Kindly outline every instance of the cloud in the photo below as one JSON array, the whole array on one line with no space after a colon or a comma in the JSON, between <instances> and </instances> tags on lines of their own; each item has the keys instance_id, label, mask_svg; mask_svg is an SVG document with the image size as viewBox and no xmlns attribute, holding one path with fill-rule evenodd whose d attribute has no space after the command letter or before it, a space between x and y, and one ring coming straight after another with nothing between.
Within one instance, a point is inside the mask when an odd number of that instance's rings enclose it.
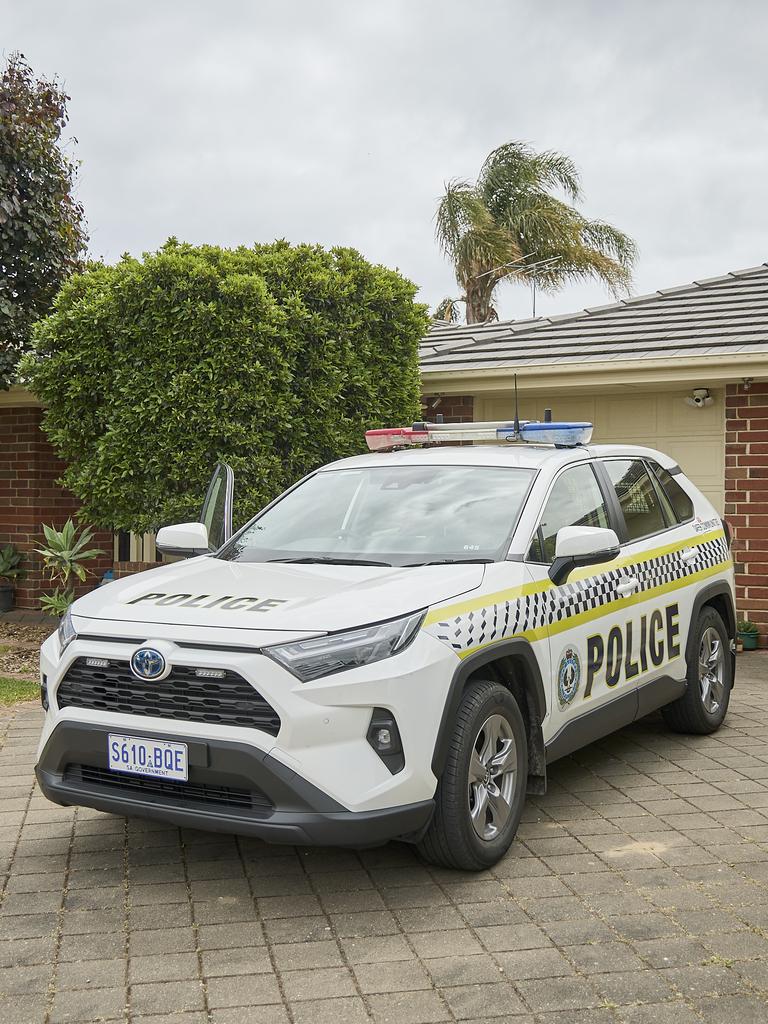
<instances>
[{"instance_id":1,"label":"cloud","mask_svg":"<svg viewBox=\"0 0 768 1024\"><path fill-rule=\"evenodd\" d=\"M0 0L5 50L21 49L39 73L61 75L71 95L71 127L83 165L79 187L90 225L93 253L110 259L155 248L170 234L192 241L231 245L275 238L354 245L370 258L399 268L418 283L430 304L455 291L452 274L434 243L432 216L445 179L474 176L489 149L512 138L567 152L582 169L587 213L611 221L635 237L641 249L635 291L644 292L768 260L768 84L762 50L768 27L768 7L759 0L731 3L681 0L566 0L462 3L457 0L285 0L281 3L201 0L135 0L128 4ZM585 284L539 300L539 311L560 312L608 301L599 285ZM529 315L530 297L520 286L502 292L502 316Z\"/></svg>"}]
</instances>

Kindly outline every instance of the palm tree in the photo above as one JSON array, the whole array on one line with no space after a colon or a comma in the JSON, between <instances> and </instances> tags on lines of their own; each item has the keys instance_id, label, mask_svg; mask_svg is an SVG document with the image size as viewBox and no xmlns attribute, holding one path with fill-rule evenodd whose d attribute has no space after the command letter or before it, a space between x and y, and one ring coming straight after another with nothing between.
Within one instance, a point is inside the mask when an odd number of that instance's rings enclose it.
<instances>
[{"instance_id":1,"label":"palm tree","mask_svg":"<svg viewBox=\"0 0 768 1024\"><path fill-rule=\"evenodd\" d=\"M447 185L436 214L436 236L442 249L454 264L457 282L464 294L455 299L446 299L437 307L436 316L453 321L458 319L457 303L466 303L466 323L481 323L497 317L492 301L498 284L507 279L533 280L534 286L552 294L572 281L599 278L615 296L629 288L636 251L635 243L627 235L603 221L589 220L570 204L552 193L559 192L569 201L578 202L582 196L579 172L570 158L553 151L537 153L523 142L510 142L492 151L483 164L476 183L453 179Z\"/></svg>"}]
</instances>

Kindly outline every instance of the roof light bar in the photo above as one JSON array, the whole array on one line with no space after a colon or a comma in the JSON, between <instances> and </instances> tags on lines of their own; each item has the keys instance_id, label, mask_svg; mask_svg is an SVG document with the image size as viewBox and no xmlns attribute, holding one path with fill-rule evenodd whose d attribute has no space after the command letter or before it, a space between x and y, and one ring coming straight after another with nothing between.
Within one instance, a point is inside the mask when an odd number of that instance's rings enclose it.
<instances>
[{"instance_id":1,"label":"roof light bar","mask_svg":"<svg viewBox=\"0 0 768 1024\"><path fill-rule=\"evenodd\" d=\"M554 422L544 423L532 422L521 426L520 434L522 441L544 444L551 444L562 447L572 447L590 443L593 432L593 424L586 422Z\"/></svg>"},{"instance_id":2,"label":"roof light bar","mask_svg":"<svg viewBox=\"0 0 768 1024\"><path fill-rule=\"evenodd\" d=\"M409 446L462 441L479 441L503 443L524 441L530 443L547 444L562 447L573 447L590 442L594 425L586 422L542 422L522 421L517 425L513 422L497 421L450 424L418 422L409 427L374 429L366 432L366 441L370 451L385 451Z\"/></svg>"},{"instance_id":3,"label":"roof light bar","mask_svg":"<svg viewBox=\"0 0 768 1024\"><path fill-rule=\"evenodd\" d=\"M412 428L385 428L365 431L366 443L371 451L384 451L399 447L428 443L430 440L429 431L416 431Z\"/></svg>"}]
</instances>

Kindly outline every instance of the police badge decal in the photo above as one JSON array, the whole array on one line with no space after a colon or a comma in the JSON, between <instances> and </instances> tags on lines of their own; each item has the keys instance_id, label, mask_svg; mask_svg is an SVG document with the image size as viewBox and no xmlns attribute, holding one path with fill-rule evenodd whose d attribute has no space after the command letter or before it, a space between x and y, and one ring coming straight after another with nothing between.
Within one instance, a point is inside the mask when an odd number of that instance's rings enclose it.
<instances>
[{"instance_id":1,"label":"police badge decal","mask_svg":"<svg viewBox=\"0 0 768 1024\"><path fill-rule=\"evenodd\" d=\"M572 702L578 692L581 675L580 659L576 650L571 647L565 648L558 670L558 699L561 707L565 707Z\"/></svg>"}]
</instances>

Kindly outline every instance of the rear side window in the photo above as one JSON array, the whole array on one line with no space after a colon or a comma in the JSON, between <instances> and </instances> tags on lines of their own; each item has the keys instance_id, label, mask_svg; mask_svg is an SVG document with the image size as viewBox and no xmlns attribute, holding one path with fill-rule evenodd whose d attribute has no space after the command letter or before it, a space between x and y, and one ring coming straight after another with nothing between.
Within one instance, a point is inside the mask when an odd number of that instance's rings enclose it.
<instances>
[{"instance_id":1,"label":"rear side window","mask_svg":"<svg viewBox=\"0 0 768 1024\"><path fill-rule=\"evenodd\" d=\"M692 499L668 471L656 463L650 463L651 468L668 499L673 511L674 517L678 523L686 522L693 518L694 512Z\"/></svg>"},{"instance_id":2,"label":"rear side window","mask_svg":"<svg viewBox=\"0 0 768 1024\"><path fill-rule=\"evenodd\" d=\"M541 521L528 553L528 561L549 564L554 560L557 532L563 527L576 525L605 528L609 526L607 510L593 470L590 465L580 465L564 471L555 482L545 506Z\"/></svg>"},{"instance_id":3,"label":"rear side window","mask_svg":"<svg viewBox=\"0 0 768 1024\"><path fill-rule=\"evenodd\" d=\"M668 527L661 504L652 480L644 463L638 460L609 460L603 464L614 488L625 519L628 540L631 542L661 531Z\"/></svg>"}]
</instances>

